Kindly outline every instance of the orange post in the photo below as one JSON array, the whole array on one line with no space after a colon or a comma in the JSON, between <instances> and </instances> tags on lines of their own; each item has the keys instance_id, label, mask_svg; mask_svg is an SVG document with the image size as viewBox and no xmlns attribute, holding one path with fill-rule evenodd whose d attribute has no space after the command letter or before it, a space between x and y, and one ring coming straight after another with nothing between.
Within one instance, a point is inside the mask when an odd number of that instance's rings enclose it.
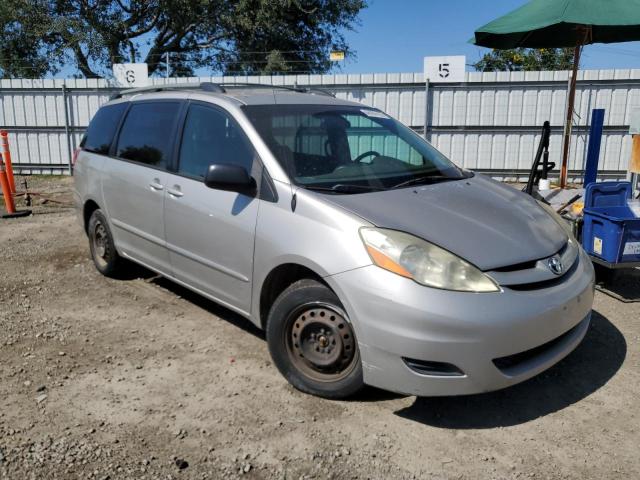
<instances>
[{"instance_id":1,"label":"orange post","mask_svg":"<svg viewBox=\"0 0 640 480\"><path fill-rule=\"evenodd\" d=\"M0 184L7 212L7 214L12 215L16 213L14 201L13 196L11 192L10 187L5 169L4 163L0 160Z\"/></svg>"},{"instance_id":2,"label":"orange post","mask_svg":"<svg viewBox=\"0 0 640 480\"><path fill-rule=\"evenodd\" d=\"M629 167L629 172L634 173L640 173L640 135L636 135L634 134L632 138L632 152Z\"/></svg>"},{"instance_id":3,"label":"orange post","mask_svg":"<svg viewBox=\"0 0 640 480\"><path fill-rule=\"evenodd\" d=\"M0 130L0 136L2 147L2 156L6 169L6 175L9 185L11 193L15 195L16 191L15 182L12 168L12 164L8 138L8 132L5 130Z\"/></svg>"}]
</instances>

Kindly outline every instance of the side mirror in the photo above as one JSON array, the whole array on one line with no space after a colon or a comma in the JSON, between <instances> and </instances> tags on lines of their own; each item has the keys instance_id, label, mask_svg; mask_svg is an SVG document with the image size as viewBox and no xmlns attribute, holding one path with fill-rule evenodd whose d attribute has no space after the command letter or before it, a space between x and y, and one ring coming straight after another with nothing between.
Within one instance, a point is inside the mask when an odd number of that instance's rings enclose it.
<instances>
[{"instance_id":1,"label":"side mirror","mask_svg":"<svg viewBox=\"0 0 640 480\"><path fill-rule=\"evenodd\" d=\"M209 167L205 176L204 183L207 187L214 189L236 192L251 196L256 194L257 187L255 179L251 177L248 171L243 166L228 164L211 164Z\"/></svg>"}]
</instances>

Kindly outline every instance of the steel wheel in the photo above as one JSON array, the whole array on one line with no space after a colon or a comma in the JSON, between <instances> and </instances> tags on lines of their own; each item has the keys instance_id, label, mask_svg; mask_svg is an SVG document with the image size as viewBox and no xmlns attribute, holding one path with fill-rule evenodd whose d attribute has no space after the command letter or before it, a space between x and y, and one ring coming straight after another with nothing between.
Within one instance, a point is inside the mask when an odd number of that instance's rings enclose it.
<instances>
[{"instance_id":1,"label":"steel wheel","mask_svg":"<svg viewBox=\"0 0 640 480\"><path fill-rule=\"evenodd\" d=\"M298 390L325 398L338 399L349 398L364 387L363 370L358 344L353 327L348 318L337 295L325 284L315 279L304 278L292 283L277 297L270 309L266 326L266 337L270 353L275 365L287 380Z\"/></svg>"},{"instance_id":2,"label":"steel wheel","mask_svg":"<svg viewBox=\"0 0 640 480\"><path fill-rule=\"evenodd\" d=\"M95 222L94 227L91 233L91 240L94 254L94 258L100 267L106 267L107 265L110 253L110 244L107 231L103 223L99 220Z\"/></svg>"},{"instance_id":3,"label":"steel wheel","mask_svg":"<svg viewBox=\"0 0 640 480\"><path fill-rule=\"evenodd\" d=\"M351 373L358 361L357 348L350 323L346 321L344 313L332 306L315 304L302 307L292 314L288 326L285 330L288 355L293 365L303 373L317 381L324 382L334 382L346 377Z\"/></svg>"},{"instance_id":4,"label":"steel wheel","mask_svg":"<svg viewBox=\"0 0 640 480\"><path fill-rule=\"evenodd\" d=\"M117 278L119 274L123 272L123 260L119 255L115 246L112 234L109 228L108 221L100 209L96 209L91 215L86 229L88 237L91 256L94 264L99 272L106 276Z\"/></svg>"}]
</instances>

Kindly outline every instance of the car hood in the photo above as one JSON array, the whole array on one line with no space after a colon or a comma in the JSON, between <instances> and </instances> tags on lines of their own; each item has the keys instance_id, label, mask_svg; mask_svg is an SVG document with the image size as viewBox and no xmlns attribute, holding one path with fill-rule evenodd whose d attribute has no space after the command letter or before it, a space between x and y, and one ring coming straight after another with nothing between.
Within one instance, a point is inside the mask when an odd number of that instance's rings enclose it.
<instances>
[{"instance_id":1,"label":"car hood","mask_svg":"<svg viewBox=\"0 0 640 480\"><path fill-rule=\"evenodd\" d=\"M371 193L347 195L322 195L326 200L351 212L379 227L399 230L415 235L450 251L485 271L551 256L559 251L567 240L566 232L529 196L510 187L478 174L467 179Z\"/></svg>"}]
</instances>

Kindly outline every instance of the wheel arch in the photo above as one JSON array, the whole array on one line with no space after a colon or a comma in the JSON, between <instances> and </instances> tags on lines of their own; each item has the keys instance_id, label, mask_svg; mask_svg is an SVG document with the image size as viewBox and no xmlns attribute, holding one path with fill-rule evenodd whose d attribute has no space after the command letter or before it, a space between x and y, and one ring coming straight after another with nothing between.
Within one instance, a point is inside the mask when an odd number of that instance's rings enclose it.
<instances>
[{"instance_id":1,"label":"wheel arch","mask_svg":"<svg viewBox=\"0 0 640 480\"><path fill-rule=\"evenodd\" d=\"M281 264L273 268L266 276L261 285L259 299L259 319L261 328L265 330L268 315L273 303L280 294L289 286L299 280L307 278L316 280L326 285L331 288L323 278L323 276L319 274L311 268L302 264L293 262Z\"/></svg>"},{"instance_id":2,"label":"wheel arch","mask_svg":"<svg viewBox=\"0 0 640 480\"><path fill-rule=\"evenodd\" d=\"M89 232L88 231L88 227L90 218L94 211L101 209L99 205L94 199L89 198L84 202L82 215L83 221L83 225L85 233Z\"/></svg>"}]
</instances>

